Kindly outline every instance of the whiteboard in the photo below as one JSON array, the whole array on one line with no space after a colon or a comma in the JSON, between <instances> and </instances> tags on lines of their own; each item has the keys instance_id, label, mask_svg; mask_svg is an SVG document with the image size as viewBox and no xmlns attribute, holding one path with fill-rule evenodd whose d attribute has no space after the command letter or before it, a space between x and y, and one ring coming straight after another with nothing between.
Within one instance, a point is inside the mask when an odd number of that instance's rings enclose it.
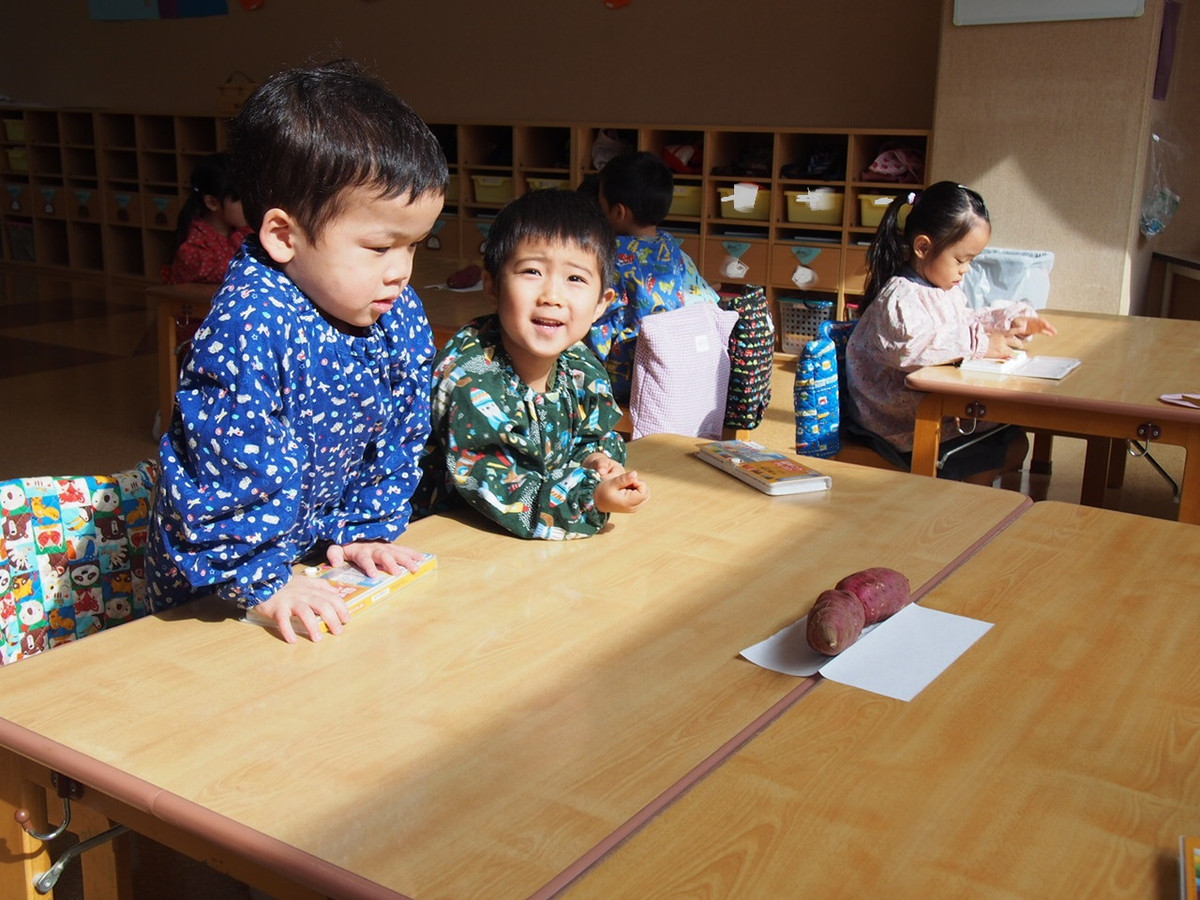
<instances>
[{"instance_id":1,"label":"whiteboard","mask_svg":"<svg viewBox=\"0 0 1200 900\"><path fill-rule=\"evenodd\" d=\"M1043 0L954 0L954 25L968 25L1123 17L1137 17L1144 12L1145 0L1057 0L1050 2Z\"/></svg>"}]
</instances>

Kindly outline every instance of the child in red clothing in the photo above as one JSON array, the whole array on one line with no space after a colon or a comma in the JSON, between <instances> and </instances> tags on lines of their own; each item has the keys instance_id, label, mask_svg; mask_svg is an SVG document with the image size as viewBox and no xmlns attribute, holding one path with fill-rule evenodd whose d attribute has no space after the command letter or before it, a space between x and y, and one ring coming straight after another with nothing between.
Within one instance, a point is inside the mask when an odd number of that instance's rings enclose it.
<instances>
[{"instance_id":1,"label":"child in red clothing","mask_svg":"<svg viewBox=\"0 0 1200 900\"><path fill-rule=\"evenodd\" d=\"M195 282L219 284L223 280L227 267L246 235L250 233L230 171L228 156L222 152L201 159L194 168L191 177L191 191L180 212L175 234L176 248L173 260L164 270L163 279L168 284Z\"/></svg>"}]
</instances>

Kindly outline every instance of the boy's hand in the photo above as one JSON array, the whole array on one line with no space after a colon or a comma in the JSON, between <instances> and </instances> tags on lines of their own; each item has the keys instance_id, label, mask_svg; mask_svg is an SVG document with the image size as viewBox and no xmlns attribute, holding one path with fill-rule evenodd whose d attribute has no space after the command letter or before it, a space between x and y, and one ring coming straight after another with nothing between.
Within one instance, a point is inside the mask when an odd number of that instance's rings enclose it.
<instances>
[{"instance_id":1,"label":"boy's hand","mask_svg":"<svg viewBox=\"0 0 1200 900\"><path fill-rule=\"evenodd\" d=\"M603 480L615 477L625 472L625 467L603 452L594 452L583 460L582 466L598 473Z\"/></svg>"},{"instance_id":2,"label":"boy's hand","mask_svg":"<svg viewBox=\"0 0 1200 900\"><path fill-rule=\"evenodd\" d=\"M358 568L369 577L373 577L382 572L394 575L406 570L416 572L425 554L405 546L383 541L359 541L343 545L332 544L327 551L327 560L331 566L338 567L348 562Z\"/></svg>"},{"instance_id":3,"label":"boy's hand","mask_svg":"<svg viewBox=\"0 0 1200 900\"><path fill-rule=\"evenodd\" d=\"M594 497L596 509L605 513L619 512L630 513L636 512L649 497L649 487L638 476L637 471L628 471L602 482L596 488Z\"/></svg>"},{"instance_id":4,"label":"boy's hand","mask_svg":"<svg viewBox=\"0 0 1200 900\"><path fill-rule=\"evenodd\" d=\"M322 640L322 621L333 635L340 634L343 625L349 621L350 613L346 604L335 588L324 580L297 575L271 597L258 606L257 610L274 620L283 639L289 643L296 643L297 637L291 617L296 616L302 621L311 640L315 642Z\"/></svg>"}]
</instances>

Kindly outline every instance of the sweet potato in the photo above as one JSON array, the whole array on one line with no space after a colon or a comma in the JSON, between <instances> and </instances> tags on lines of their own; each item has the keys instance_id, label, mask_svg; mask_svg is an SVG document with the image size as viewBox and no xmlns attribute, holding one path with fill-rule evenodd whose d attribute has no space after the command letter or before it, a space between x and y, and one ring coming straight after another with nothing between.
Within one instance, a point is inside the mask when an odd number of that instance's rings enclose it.
<instances>
[{"instance_id":1,"label":"sweet potato","mask_svg":"<svg viewBox=\"0 0 1200 900\"><path fill-rule=\"evenodd\" d=\"M837 583L836 589L851 592L861 601L864 611L866 626L885 620L910 602L911 596L909 581L905 575L893 569L882 567L873 567L846 576Z\"/></svg>"},{"instance_id":2,"label":"sweet potato","mask_svg":"<svg viewBox=\"0 0 1200 900\"><path fill-rule=\"evenodd\" d=\"M864 626L865 616L863 605L856 595L846 590L830 589L820 594L808 616L806 635L809 646L817 652L827 655L836 655L854 643L860 635Z\"/></svg>"}]
</instances>

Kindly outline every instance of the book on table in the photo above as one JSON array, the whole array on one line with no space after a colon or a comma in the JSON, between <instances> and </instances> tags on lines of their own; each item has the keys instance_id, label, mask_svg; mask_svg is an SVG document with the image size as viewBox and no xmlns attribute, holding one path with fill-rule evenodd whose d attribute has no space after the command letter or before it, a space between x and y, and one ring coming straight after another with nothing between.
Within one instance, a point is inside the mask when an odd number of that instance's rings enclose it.
<instances>
[{"instance_id":1,"label":"book on table","mask_svg":"<svg viewBox=\"0 0 1200 900\"><path fill-rule=\"evenodd\" d=\"M703 461L770 495L782 495L827 490L832 486L832 478L808 466L793 456L766 447L754 441L726 440L712 442L701 446L695 454Z\"/></svg>"},{"instance_id":2,"label":"book on table","mask_svg":"<svg viewBox=\"0 0 1200 900\"><path fill-rule=\"evenodd\" d=\"M1046 356L1028 356L1024 351L1016 350L1013 356L1007 359L995 358L985 358L965 360L960 364L960 369L965 372L992 374L1008 374L1045 379L1060 380L1081 363L1079 358Z\"/></svg>"},{"instance_id":3,"label":"book on table","mask_svg":"<svg viewBox=\"0 0 1200 900\"><path fill-rule=\"evenodd\" d=\"M1200 896L1200 836L1188 835L1182 835L1180 839L1180 897L1184 900L1198 900Z\"/></svg>"},{"instance_id":4,"label":"book on table","mask_svg":"<svg viewBox=\"0 0 1200 900\"><path fill-rule=\"evenodd\" d=\"M327 563L300 569L298 577L311 577L323 579L335 587L349 608L352 617L362 610L389 596L419 578L437 568L437 556L425 553L416 571L404 570L396 574L380 573L375 576L368 576L356 567L346 564L335 568ZM246 611L245 622L273 628L277 627L275 620L258 612L255 606ZM303 629L305 624L297 617L292 617L293 628ZM328 627L322 623L322 629L328 631Z\"/></svg>"}]
</instances>

